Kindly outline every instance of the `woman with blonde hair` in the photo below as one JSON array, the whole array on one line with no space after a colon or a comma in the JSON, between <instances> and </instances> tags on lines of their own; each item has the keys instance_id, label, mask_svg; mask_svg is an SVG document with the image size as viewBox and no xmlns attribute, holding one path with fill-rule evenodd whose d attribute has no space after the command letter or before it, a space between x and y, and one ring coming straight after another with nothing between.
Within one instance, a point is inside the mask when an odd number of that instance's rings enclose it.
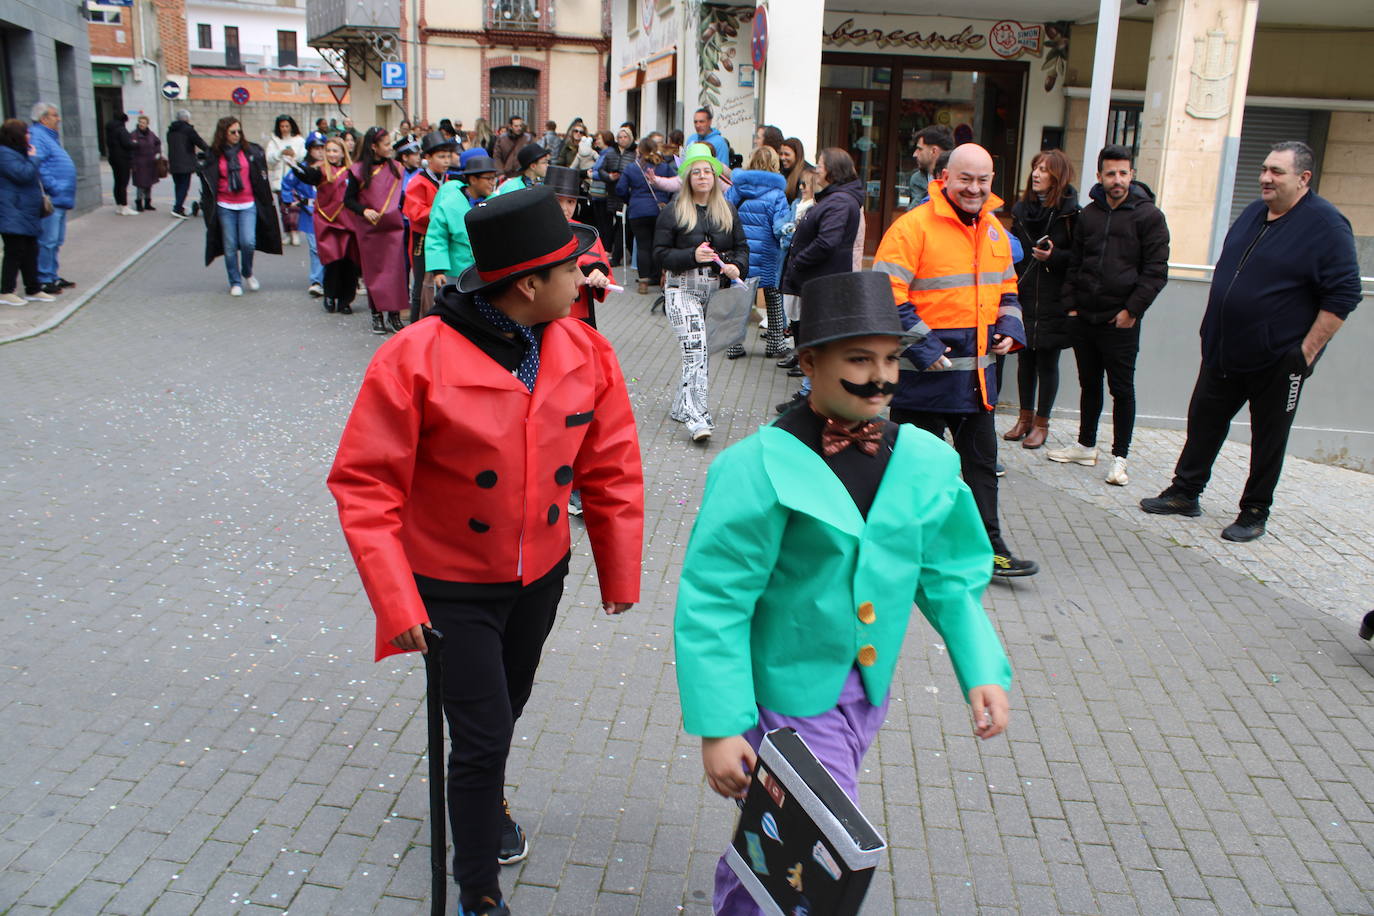
<instances>
[{"instance_id":1,"label":"woman with blonde hair","mask_svg":"<svg viewBox=\"0 0 1374 916\"><path fill-rule=\"evenodd\" d=\"M309 163L294 167L301 182L316 186L315 215L316 250L320 261L324 266L324 310L351 315L351 304L356 295L361 258L351 220L344 214L349 172L352 164L345 141L340 137L330 137L324 143L324 161L317 166Z\"/></svg>"},{"instance_id":2,"label":"woman with blonde hair","mask_svg":"<svg viewBox=\"0 0 1374 916\"><path fill-rule=\"evenodd\" d=\"M490 154L495 142L494 135L487 120L479 117L474 123L468 148L480 147Z\"/></svg>"},{"instance_id":3,"label":"woman with blonde hair","mask_svg":"<svg viewBox=\"0 0 1374 916\"><path fill-rule=\"evenodd\" d=\"M660 211L655 227L654 260L665 272L665 311L679 341L682 361L681 381L669 416L686 424L693 441L701 442L710 438L714 425L706 402L709 388L705 310L712 293L748 273L749 250L742 222L724 194L720 177L723 167L708 144L695 143L688 147L679 171L684 186L674 202Z\"/></svg>"}]
</instances>

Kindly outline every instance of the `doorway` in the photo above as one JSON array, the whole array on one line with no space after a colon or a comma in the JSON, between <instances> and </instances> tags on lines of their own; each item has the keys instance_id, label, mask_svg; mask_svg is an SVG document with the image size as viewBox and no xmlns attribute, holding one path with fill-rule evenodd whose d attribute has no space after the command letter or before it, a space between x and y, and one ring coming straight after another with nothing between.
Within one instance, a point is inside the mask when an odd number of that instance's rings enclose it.
<instances>
[{"instance_id":1,"label":"doorway","mask_svg":"<svg viewBox=\"0 0 1374 916\"><path fill-rule=\"evenodd\" d=\"M107 157L108 152L106 146L105 127L114 117L117 113L123 111L122 92L121 87L97 86L93 89L96 112L96 123L98 128L95 132L97 137L99 152L102 157Z\"/></svg>"},{"instance_id":2,"label":"doorway","mask_svg":"<svg viewBox=\"0 0 1374 916\"><path fill-rule=\"evenodd\" d=\"M520 117L529 125L536 125L535 110L539 76L538 71L523 67L500 67L492 69L490 80L490 122L494 130L507 123L511 117Z\"/></svg>"},{"instance_id":3,"label":"doorway","mask_svg":"<svg viewBox=\"0 0 1374 916\"><path fill-rule=\"evenodd\" d=\"M821 146L837 146L848 150L865 185L865 254L874 253L884 231L900 214L921 201L910 200L909 182L916 165L914 158L915 133L932 124L948 127L957 143L976 142L988 149L994 160L994 192L1010 205L1016 194L1028 64L1024 62L827 53L822 58L818 135Z\"/></svg>"}]
</instances>

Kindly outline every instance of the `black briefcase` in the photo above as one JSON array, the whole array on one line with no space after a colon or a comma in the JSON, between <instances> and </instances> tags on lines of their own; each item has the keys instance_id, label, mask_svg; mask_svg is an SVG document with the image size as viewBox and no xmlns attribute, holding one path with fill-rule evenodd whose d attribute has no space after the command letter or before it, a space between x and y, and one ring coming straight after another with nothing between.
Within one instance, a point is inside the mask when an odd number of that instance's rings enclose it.
<instances>
[{"instance_id":1,"label":"black briefcase","mask_svg":"<svg viewBox=\"0 0 1374 916\"><path fill-rule=\"evenodd\" d=\"M792 728L780 728L765 734L731 847L725 855L730 866L767 916L856 916L887 844Z\"/></svg>"}]
</instances>

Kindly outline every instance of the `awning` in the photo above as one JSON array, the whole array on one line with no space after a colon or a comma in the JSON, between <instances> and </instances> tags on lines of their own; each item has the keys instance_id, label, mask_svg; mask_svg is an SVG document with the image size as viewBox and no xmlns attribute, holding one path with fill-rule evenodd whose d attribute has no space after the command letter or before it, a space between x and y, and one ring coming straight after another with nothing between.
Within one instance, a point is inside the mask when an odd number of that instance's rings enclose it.
<instances>
[{"instance_id":1,"label":"awning","mask_svg":"<svg viewBox=\"0 0 1374 916\"><path fill-rule=\"evenodd\" d=\"M643 81L647 83L675 77L676 69L677 52L675 47L660 52L647 60L643 73Z\"/></svg>"},{"instance_id":2,"label":"awning","mask_svg":"<svg viewBox=\"0 0 1374 916\"><path fill-rule=\"evenodd\" d=\"M93 63L91 67L92 77L92 86L121 86L128 83L131 72L131 67L119 65L112 65Z\"/></svg>"},{"instance_id":3,"label":"awning","mask_svg":"<svg viewBox=\"0 0 1374 916\"><path fill-rule=\"evenodd\" d=\"M639 88L643 82L644 72L638 65L624 70L620 74L619 85L619 89L624 90L631 90Z\"/></svg>"}]
</instances>

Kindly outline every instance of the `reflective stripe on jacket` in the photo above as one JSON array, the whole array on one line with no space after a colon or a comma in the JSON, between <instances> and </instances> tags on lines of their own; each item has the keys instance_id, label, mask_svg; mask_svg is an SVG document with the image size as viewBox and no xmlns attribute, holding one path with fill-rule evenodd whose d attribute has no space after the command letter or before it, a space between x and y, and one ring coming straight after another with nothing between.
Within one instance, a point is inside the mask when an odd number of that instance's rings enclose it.
<instances>
[{"instance_id":1,"label":"reflective stripe on jacket","mask_svg":"<svg viewBox=\"0 0 1374 916\"><path fill-rule=\"evenodd\" d=\"M992 409L998 396L994 354L990 353L995 333L1013 338L1017 350L1026 343L1008 233L992 213L1003 201L990 195L973 226L964 225L943 192L943 181L930 182L930 199L899 218L885 234L875 254L874 269L888 274L903 325L924 337L906 352L915 370L902 370L894 408L949 413L973 413ZM929 370L945 354L953 364L947 369Z\"/></svg>"}]
</instances>

